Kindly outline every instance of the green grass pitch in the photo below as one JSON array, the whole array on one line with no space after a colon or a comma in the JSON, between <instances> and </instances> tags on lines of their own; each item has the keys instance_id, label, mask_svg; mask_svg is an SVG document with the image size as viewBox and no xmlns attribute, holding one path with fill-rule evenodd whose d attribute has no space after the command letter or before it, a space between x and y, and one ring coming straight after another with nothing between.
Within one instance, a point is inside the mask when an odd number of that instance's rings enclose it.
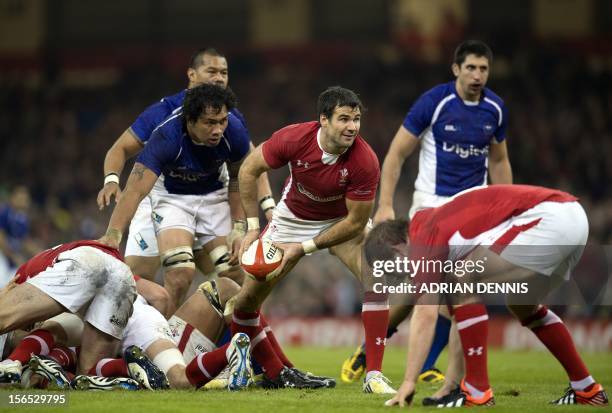
<instances>
[{"instance_id":1,"label":"green grass pitch","mask_svg":"<svg viewBox=\"0 0 612 413\"><path fill-rule=\"evenodd\" d=\"M234 393L213 391L121 392L72 392L68 394L68 406L60 408L45 407L35 408L41 412L53 412L60 411L96 413L101 412L125 413L134 412L232 412L313 412L317 413L336 412L351 412L355 413L396 410L397 408L384 407L383 402L389 397L361 393L361 383L347 385L340 382L336 389L311 391L295 390L281 390L269 391L257 389ZM567 384L565 372L547 352L510 352L490 351L489 369L497 403L492 409L496 412L541 412L580 411L596 409L582 406L548 406L546 402L561 396ZM354 349L300 348L287 348L287 354L299 367L316 373L338 377L341 362ZM612 389L612 353L584 354L585 361L594 377L608 389ZM384 370L396 388L401 382L405 361L405 350L391 346L386 352ZM8 390L0 390L0 412L32 411L32 407L7 407ZM422 411L426 409L420 405L421 399L432 393L434 388L426 385L419 385L413 408ZM444 355L439 363L442 368L445 364ZM607 409L600 409L596 411L610 411Z\"/></svg>"}]
</instances>

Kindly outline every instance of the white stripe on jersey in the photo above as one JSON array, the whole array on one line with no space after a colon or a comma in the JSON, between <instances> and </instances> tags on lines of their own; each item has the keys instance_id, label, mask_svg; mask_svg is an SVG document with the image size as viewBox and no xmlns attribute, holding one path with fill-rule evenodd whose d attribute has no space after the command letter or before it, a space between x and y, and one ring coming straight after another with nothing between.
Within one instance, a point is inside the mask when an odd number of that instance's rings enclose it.
<instances>
[{"instance_id":1,"label":"white stripe on jersey","mask_svg":"<svg viewBox=\"0 0 612 413\"><path fill-rule=\"evenodd\" d=\"M441 100L437 106L434 112L432 119L430 123L430 126L434 124L436 121L444 105L449 101L455 98L457 96L454 94L450 94L450 95Z\"/></svg>"},{"instance_id":2,"label":"white stripe on jersey","mask_svg":"<svg viewBox=\"0 0 612 413\"><path fill-rule=\"evenodd\" d=\"M430 194L436 194L437 159L435 139L434 138L432 128L428 127L421 135L421 148L419 154L419 165L418 174L415 183L415 189Z\"/></svg>"},{"instance_id":3,"label":"white stripe on jersey","mask_svg":"<svg viewBox=\"0 0 612 413\"><path fill-rule=\"evenodd\" d=\"M490 104L495 107L498 112L499 115L498 126L501 126L503 118L502 110L498 104L489 98L485 97L484 100L486 102Z\"/></svg>"},{"instance_id":4,"label":"white stripe on jersey","mask_svg":"<svg viewBox=\"0 0 612 413\"><path fill-rule=\"evenodd\" d=\"M225 135L224 133L223 138L223 140L225 143L228 149L231 153L231 146L228 140Z\"/></svg>"},{"instance_id":5,"label":"white stripe on jersey","mask_svg":"<svg viewBox=\"0 0 612 413\"><path fill-rule=\"evenodd\" d=\"M157 126L152 132L152 133L156 131L156 130L164 125L170 121L181 115L181 113L180 111L175 114L169 117Z\"/></svg>"}]
</instances>

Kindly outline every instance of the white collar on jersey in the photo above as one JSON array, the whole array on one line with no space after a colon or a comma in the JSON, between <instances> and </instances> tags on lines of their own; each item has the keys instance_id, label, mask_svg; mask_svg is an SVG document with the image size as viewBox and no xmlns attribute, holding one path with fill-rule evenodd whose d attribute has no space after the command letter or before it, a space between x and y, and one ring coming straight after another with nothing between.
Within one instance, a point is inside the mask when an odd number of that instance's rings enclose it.
<instances>
[{"instance_id":1,"label":"white collar on jersey","mask_svg":"<svg viewBox=\"0 0 612 413\"><path fill-rule=\"evenodd\" d=\"M480 104L480 100L476 101L472 101L464 100L462 98L463 103L467 106L478 106Z\"/></svg>"},{"instance_id":2,"label":"white collar on jersey","mask_svg":"<svg viewBox=\"0 0 612 413\"><path fill-rule=\"evenodd\" d=\"M321 160L323 164L328 165L332 165L336 163L339 158L346 150L344 151L340 154L333 154L326 152L323 148L321 144L320 138L321 128L319 128L317 132L317 141L318 145L322 152L322 155Z\"/></svg>"}]
</instances>

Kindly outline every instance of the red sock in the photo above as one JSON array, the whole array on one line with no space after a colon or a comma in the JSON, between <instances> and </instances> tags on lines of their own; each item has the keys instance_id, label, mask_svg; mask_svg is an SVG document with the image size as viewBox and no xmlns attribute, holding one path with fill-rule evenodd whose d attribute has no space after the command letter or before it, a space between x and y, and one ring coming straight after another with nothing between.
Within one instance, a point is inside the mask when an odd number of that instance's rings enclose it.
<instances>
[{"instance_id":1,"label":"red sock","mask_svg":"<svg viewBox=\"0 0 612 413\"><path fill-rule=\"evenodd\" d=\"M20 361L22 365L28 362L32 355L48 355L50 350L54 345L54 339L52 334L48 330L38 329L33 331L20 342L8 357L8 359L15 361Z\"/></svg>"},{"instance_id":2,"label":"red sock","mask_svg":"<svg viewBox=\"0 0 612 413\"><path fill-rule=\"evenodd\" d=\"M129 377L129 375L127 367L127 363L122 359L105 358L98 361L96 365L89 370L88 374L100 376L105 377Z\"/></svg>"},{"instance_id":3,"label":"red sock","mask_svg":"<svg viewBox=\"0 0 612 413\"><path fill-rule=\"evenodd\" d=\"M256 362L260 364L263 368L267 377L273 379L277 377L283 368L283 364L275 352L270 342L262 328L260 322L259 311L251 313L242 311L235 309L233 315L231 326L231 331L232 335L241 332L247 334L251 341L251 353Z\"/></svg>"},{"instance_id":4,"label":"red sock","mask_svg":"<svg viewBox=\"0 0 612 413\"><path fill-rule=\"evenodd\" d=\"M531 329L534 333L547 348L562 365L566 371L571 381L581 381L590 376L589 372L576 349L572 338L564 323L555 313L549 310L544 306L540 306L536 312L531 316L521 320L521 324Z\"/></svg>"},{"instance_id":5,"label":"red sock","mask_svg":"<svg viewBox=\"0 0 612 413\"><path fill-rule=\"evenodd\" d=\"M274 351L284 366L291 368L295 367L292 362L289 360L283 351L282 348L276 339L274 334L271 328L268 324L267 321L260 312L260 320L261 326L266 334L267 337Z\"/></svg>"},{"instance_id":6,"label":"red sock","mask_svg":"<svg viewBox=\"0 0 612 413\"><path fill-rule=\"evenodd\" d=\"M389 308L386 295L369 292L365 292L362 307L362 318L365 334L366 368L367 372L374 371L382 371L382 365L386 343L386 339L389 319Z\"/></svg>"},{"instance_id":7,"label":"red sock","mask_svg":"<svg viewBox=\"0 0 612 413\"><path fill-rule=\"evenodd\" d=\"M187 365L185 373L190 383L198 388L204 385L214 378L227 366L228 362L226 355L226 351L230 343L227 343L223 346L210 352L208 352L199 354Z\"/></svg>"},{"instance_id":8,"label":"red sock","mask_svg":"<svg viewBox=\"0 0 612 413\"><path fill-rule=\"evenodd\" d=\"M62 368L68 372L70 371L74 372L76 368L76 364L77 360L76 352L67 347L63 346L56 346L49 352L48 356L57 362Z\"/></svg>"},{"instance_id":9,"label":"red sock","mask_svg":"<svg viewBox=\"0 0 612 413\"><path fill-rule=\"evenodd\" d=\"M486 307L481 304L468 304L455 309L454 313L463 349L466 369L464 380L480 391L487 391L490 387L487 368L487 350L488 318Z\"/></svg>"}]
</instances>

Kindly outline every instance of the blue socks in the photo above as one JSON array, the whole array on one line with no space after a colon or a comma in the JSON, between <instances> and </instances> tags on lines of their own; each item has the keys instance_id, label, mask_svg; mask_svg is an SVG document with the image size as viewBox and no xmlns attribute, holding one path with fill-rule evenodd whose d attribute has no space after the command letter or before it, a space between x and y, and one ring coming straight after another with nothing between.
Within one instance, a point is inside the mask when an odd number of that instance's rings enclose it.
<instances>
[{"instance_id":1,"label":"blue socks","mask_svg":"<svg viewBox=\"0 0 612 413\"><path fill-rule=\"evenodd\" d=\"M422 373L433 368L439 356L446 346L448 344L451 325L451 321L448 319L439 315L437 320L433 342L428 355L421 372Z\"/></svg>"}]
</instances>

